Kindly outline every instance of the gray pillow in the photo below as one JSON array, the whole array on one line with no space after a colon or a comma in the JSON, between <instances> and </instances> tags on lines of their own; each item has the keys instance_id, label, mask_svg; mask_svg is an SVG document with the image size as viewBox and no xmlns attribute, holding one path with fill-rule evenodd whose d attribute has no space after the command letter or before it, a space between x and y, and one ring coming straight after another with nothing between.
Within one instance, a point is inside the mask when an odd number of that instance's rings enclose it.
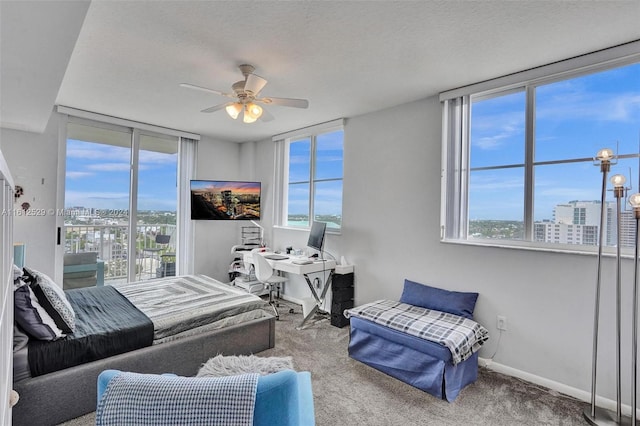
<instances>
[{"instance_id":1,"label":"gray pillow","mask_svg":"<svg viewBox=\"0 0 640 426\"><path fill-rule=\"evenodd\" d=\"M36 270L25 268L26 271L35 278L35 283L32 283L31 286L39 302L42 306L53 319L58 327L65 333L73 333L76 327L75 320L75 313L64 292L50 277Z\"/></svg>"},{"instance_id":2,"label":"gray pillow","mask_svg":"<svg viewBox=\"0 0 640 426\"><path fill-rule=\"evenodd\" d=\"M24 285L14 291L14 317L17 324L27 333L35 339L51 341L63 336L62 332L56 325L54 321L44 308L39 304L35 295L29 286Z\"/></svg>"}]
</instances>

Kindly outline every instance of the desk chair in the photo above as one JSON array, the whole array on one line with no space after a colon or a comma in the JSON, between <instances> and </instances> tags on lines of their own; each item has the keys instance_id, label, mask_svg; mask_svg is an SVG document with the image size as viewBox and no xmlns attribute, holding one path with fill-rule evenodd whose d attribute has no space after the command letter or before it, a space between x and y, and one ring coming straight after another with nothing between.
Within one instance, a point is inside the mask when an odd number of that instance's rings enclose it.
<instances>
[{"instance_id":1,"label":"desk chair","mask_svg":"<svg viewBox=\"0 0 640 426\"><path fill-rule=\"evenodd\" d=\"M165 251L170 241L170 235L157 234L155 237L156 246L143 248L143 253L151 253L151 259L150 274L152 278L154 270L154 264L153 260L156 259L160 265L161 261L160 252ZM144 254L143 256L143 263L144 261Z\"/></svg>"},{"instance_id":2,"label":"desk chair","mask_svg":"<svg viewBox=\"0 0 640 426\"><path fill-rule=\"evenodd\" d=\"M269 303L272 307L275 313L277 319L279 319L279 313L277 309L278 303L274 296L274 292L280 288L280 284L288 280L286 277L275 275L272 267L264 257L257 253L253 253L255 272L257 280L264 284L269 291Z\"/></svg>"}]
</instances>

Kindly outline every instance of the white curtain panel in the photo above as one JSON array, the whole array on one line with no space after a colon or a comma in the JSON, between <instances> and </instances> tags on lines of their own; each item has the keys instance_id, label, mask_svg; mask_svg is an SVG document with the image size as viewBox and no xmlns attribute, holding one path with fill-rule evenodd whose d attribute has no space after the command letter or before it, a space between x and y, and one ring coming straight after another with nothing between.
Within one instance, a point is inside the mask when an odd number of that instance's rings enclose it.
<instances>
[{"instance_id":1,"label":"white curtain panel","mask_svg":"<svg viewBox=\"0 0 640 426\"><path fill-rule=\"evenodd\" d=\"M194 179L196 170L195 170L197 150L197 140L183 137L181 136L179 146L178 183L178 204L177 215L178 239L176 249L177 257L176 274L183 275L193 274L194 268L193 254L194 250L194 228L191 220L190 185L190 180Z\"/></svg>"}]
</instances>

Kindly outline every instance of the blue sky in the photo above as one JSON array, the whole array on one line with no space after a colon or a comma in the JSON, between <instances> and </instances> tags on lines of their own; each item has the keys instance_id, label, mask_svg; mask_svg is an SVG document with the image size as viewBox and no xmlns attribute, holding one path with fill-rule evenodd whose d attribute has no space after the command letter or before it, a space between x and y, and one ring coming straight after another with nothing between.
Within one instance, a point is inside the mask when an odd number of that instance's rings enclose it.
<instances>
[{"instance_id":1,"label":"blue sky","mask_svg":"<svg viewBox=\"0 0 640 426\"><path fill-rule=\"evenodd\" d=\"M307 182L294 185L289 185L288 214L308 214L309 198L310 154L310 137L301 141L290 143L289 182ZM317 150L316 155L316 172L315 179L343 178L343 130L319 135L316 139ZM315 214L326 215L341 215L342 197L342 180L316 183L316 203L314 207Z\"/></svg>"},{"instance_id":2,"label":"blue sky","mask_svg":"<svg viewBox=\"0 0 640 426\"><path fill-rule=\"evenodd\" d=\"M640 141L640 63L541 86L536 89L535 161L539 162L593 157L602 148L608 147L621 154L637 154ZM524 160L525 112L525 100L524 91L474 103L472 111L471 152L470 157L471 167L481 167L522 164ZM590 160L586 162L555 165L539 165L534 167L534 220L551 219L554 205L574 200L599 200L603 176ZM523 220L524 174L523 167L471 172L469 200L469 219ZM630 193L639 192L638 160L626 159L612 167L610 175L618 173L625 175L633 187ZM607 197L613 201L612 193Z\"/></svg>"},{"instance_id":3,"label":"blue sky","mask_svg":"<svg viewBox=\"0 0 640 426\"><path fill-rule=\"evenodd\" d=\"M117 146L79 141L70 139L67 143L67 164L65 198L65 207L81 206L103 209L128 209L130 164L130 149ZM161 210L176 211L177 154L169 154L141 150L139 158L139 175L138 210Z\"/></svg>"}]
</instances>

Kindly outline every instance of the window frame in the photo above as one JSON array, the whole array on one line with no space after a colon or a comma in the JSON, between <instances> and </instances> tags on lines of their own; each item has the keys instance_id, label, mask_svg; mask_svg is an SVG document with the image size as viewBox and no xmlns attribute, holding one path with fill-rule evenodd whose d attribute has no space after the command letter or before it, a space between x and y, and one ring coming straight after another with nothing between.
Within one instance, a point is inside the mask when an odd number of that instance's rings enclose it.
<instances>
[{"instance_id":1,"label":"window frame","mask_svg":"<svg viewBox=\"0 0 640 426\"><path fill-rule=\"evenodd\" d=\"M342 196L344 192L344 119L339 119L272 137L276 144L275 167L275 195L276 199L274 216L276 220L276 226L289 229L300 230L309 230L315 218L314 206L316 199L316 191L315 184L321 182L338 181L342 182ZM343 131L343 142L342 158L343 166L340 178L316 178L317 142L318 137L325 134L332 133L338 131ZM294 226L288 224L288 190L290 184L304 184L308 184L309 192L308 208L309 216L309 224L305 226ZM308 180L289 182L290 145L309 138L310 144L310 163ZM342 230L342 223L338 228L327 226L326 233L340 234ZM342 216L343 204L342 198L340 208Z\"/></svg>"},{"instance_id":2,"label":"window frame","mask_svg":"<svg viewBox=\"0 0 640 426\"><path fill-rule=\"evenodd\" d=\"M441 93L440 98L442 105L442 127L441 231L441 242L512 248L527 248L536 250L587 253L596 253L597 246L535 242L535 236L533 203L534 199L534 168L539 165L568 163L594 160L590 158L574 158L550 161L535 161L535 94L538 87L640 62L640 42L633 42L510 75ZM512 240L472 239L468 237L469 189L470 173L474 170L501 168L505 166L470 168L471 119L471 109L473 102L508 94L520 90L525 90L525 111L524 206L524 236L522 240ZM618 158L638 157L638 155L622 155Z\"/></svg>"}]
</instances>

